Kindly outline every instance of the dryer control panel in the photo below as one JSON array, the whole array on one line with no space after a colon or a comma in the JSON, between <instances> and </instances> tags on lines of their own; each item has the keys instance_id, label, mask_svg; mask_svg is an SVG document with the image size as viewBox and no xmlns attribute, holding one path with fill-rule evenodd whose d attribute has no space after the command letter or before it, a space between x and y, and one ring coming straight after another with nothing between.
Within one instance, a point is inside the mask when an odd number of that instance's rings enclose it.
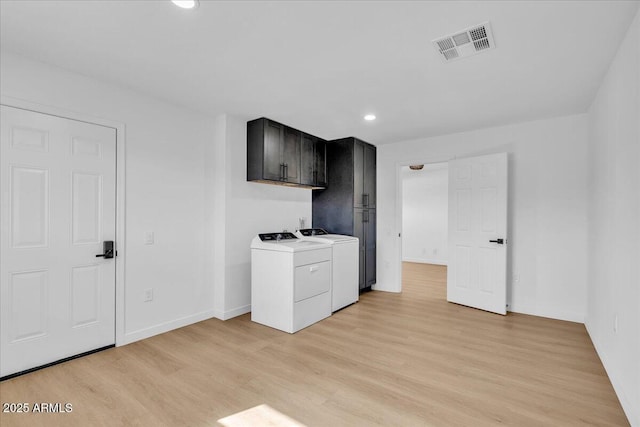
<instances>
[{"instance_id":1,"label":"dryer control panel","mask_svg":"<svg viewBox=\"0 0 640 427\"><path fill-rule=\"evenodd\" d=\"M298 239L293 233L287 232L277 232L275 233L263 233L259 234L259 238L263 241L280 241L284 240L289 241Z\"/></svg>"}]
</instances>

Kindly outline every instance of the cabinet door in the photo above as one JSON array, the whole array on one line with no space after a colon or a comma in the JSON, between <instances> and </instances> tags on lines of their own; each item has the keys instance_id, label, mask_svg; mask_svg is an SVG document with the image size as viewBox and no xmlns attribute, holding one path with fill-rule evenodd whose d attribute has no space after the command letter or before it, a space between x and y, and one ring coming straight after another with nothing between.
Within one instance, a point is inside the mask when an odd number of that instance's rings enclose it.
<instances>
[{"instance_id":1,"label":"cabinet door","mask_svg":"<svg viewBox=\"0 0 640 427\"><path fill-rule=\"evenodd\" d=\"M283 126L279 124L266 120L264 127L264 150L263 161L264 168L263 175L263 179L276 180L281 180L283 177L283 171L282 167L283 163L281 157L281 143L283 135Z\"/></svg>"},{"instance_id":2,"label":"cabinet door","mask_svg":"<svg viewBox=\"0 0 640 427\"><path fill-rule=\"evenodd\" d=\"M316 139L314 146L314 185L321 187L327 187L326 155L326 141L320 139Z\"/></svg>"},{"instance_id":3,"label":"cabinet door","mask_svg":"<svg viewBox=\"0 0 640 427\"><path fill-rule=\"evenodd\" d=\"M284 135L282 147L282 163L284 164L285 178L286 182L300 183L300 166L301 132L290 128L284 127Z\"/></svg>"},{"instance_id":4,"label":"cabinet door","mask_svg":"<svg viewBox=\"0 0 640 427\"><path fill-rule=\"evenodd\" d=\"M363 170L364 174L363 191L363 203L364 207L375 208L376 206L376 147L365 143L364 148L364 163Z\"/></svg>"},{"instance_id":5,"label":"cabinet door","mask_svg":"<svg viewBox=\"0 0 640 427\"><path fill-rule=\"evenodd\" d=\"M315 159L314 148L317 138L303 133L301 143L301 184L308 185L315 185L314 174L314 167Z\"/></svg>"},{"instance_id":6,"label":"cabinet door","mask_svg":"<svg viewBox=\"0 0 640 427\"><path fill-rule=\"evenodd\" d=\"M354 141L354 154L353 152L354 159L353 169L354 173L354 195L353 193L354 201L354 207L364 207L363 199L364 189L364 144L359 141Z\"/></svg>"},{"instance_id":7,"label":"cabinet door","mask_svg":"<svg viewBox=\"0 0 640 427\"><path fill-rule=\"evenodd\" d=\"M367 286L365 281L366 277L365 263L366 255L366 245L365 224L364 220L365 216L363 209L354 209L354 233L353 235L359 239L359 289L363 289Z\"/></svg>"},{"instance_id":8,"label":"cabinet door","mask_svg":"<svg viewBox=\"0 0 640 427\"><path fill-rule=\"evenodd\" d=\"M364 248L365 254L365 273L364 286L369 287L376 283L376 209L365 209L363 215L365 242Z\"/></svg>"}]
</instances>

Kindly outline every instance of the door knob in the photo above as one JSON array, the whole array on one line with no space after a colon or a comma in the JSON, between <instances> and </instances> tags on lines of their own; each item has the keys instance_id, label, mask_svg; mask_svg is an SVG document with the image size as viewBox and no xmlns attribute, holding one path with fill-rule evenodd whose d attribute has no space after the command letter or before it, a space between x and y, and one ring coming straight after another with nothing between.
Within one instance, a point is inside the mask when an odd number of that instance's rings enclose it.
<instances>
[{"instance_id":1,"label":"door knob","mask_svg":"<svg viewBox=\"0 0 640 427\"><path fill-rule=\"evenodd\" d=\"M101 254L96 255L96 257L102 257L106 259L114 258L114 242L112 241L104 241L103 244L103 253Z\"/></svg>"},{"instance_id":2,"label":"door knob","mask_svg":"<svg viewBox=\"0 0 640 427\"><path fill-rule=\"evenodd\" d=\"M504 244L504 240L505 239L499 238L495 240L489 240L489 242L494 243L500 244Z\"/></svg>"}]
</instances>

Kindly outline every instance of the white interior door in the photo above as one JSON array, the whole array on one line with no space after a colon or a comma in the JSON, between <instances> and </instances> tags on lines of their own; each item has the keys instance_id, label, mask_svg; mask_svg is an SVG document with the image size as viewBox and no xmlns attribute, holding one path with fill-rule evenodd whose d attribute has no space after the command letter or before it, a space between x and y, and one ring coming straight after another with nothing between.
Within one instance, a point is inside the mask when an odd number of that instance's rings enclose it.
<instances>
[{"instance_id":1,"label":"white interior door","mask_svg":"<svg viewBox=\"0 0 640 427\"><path fill-rule=\"evenodd\" d=\"M449 162L449 255L447 281L447 300L452 302L501 314L506 314L506 258L507 228L507 153L502 153L477 157L453 160Z\"/></svg>"},{"instance_id":2,"label":"white interior door","mask_svg":"<svg viewBox=\"0 0 640 427\"><path fill-rule=\"evenodd\" d=\"M103 241L115 241L115 216L116 130L111 128L1 105L0 191L2 199L0 214L0 277L1 281L0 376L6 376L115 343L115 260L95 256L103 253Z\"/></svg>"}]
</instances>

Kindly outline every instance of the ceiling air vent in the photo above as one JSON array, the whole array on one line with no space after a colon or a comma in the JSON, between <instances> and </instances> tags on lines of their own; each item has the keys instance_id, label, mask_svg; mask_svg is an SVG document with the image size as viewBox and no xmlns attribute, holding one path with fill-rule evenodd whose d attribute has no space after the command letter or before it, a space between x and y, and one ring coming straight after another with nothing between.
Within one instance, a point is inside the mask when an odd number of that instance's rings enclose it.
<instances>
[{"instance_id":1,"label":"ceiling air vent","mask_svg":"<svg viewBox=\"0 0 640 427\"><path fill-rule=\"evenodd\" d=\"M464 30L445 36L439 38L432 41L437 50L444 62L448 62L457 59L469 56L494 48L495 44L492 33L489 21L472 26Z\"/></svg>"}]
</instances>

